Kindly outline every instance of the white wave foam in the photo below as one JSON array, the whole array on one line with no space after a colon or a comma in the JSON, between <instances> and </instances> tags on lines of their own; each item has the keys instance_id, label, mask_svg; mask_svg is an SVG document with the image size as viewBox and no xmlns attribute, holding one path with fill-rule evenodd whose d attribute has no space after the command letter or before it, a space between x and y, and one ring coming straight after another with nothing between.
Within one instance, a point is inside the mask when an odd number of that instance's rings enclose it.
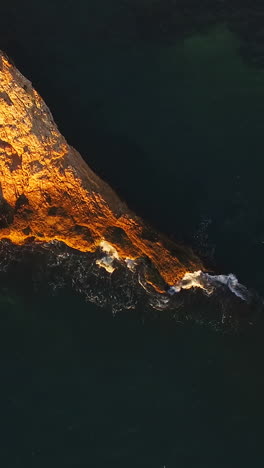
<instances>
[{"instance_id":1,"label":"white wave foam","mask_svg":"<svg viewBox=\"0 0 264 468\"><path fill-rule=\"evenodd\" d=\"M251 298L251 293L245 286L238 282L238 280L235 275L231 273L227 275L210 275L199 270L192 273L186 273L182 279L173 286L169 288L168 293L172 295L179 292L183 289L198 288L196 287L203 289L208 295L212 294L217 287L222 286L226 286L231 292L244 301L249 302Z\"/></svg>"}]
</instances>

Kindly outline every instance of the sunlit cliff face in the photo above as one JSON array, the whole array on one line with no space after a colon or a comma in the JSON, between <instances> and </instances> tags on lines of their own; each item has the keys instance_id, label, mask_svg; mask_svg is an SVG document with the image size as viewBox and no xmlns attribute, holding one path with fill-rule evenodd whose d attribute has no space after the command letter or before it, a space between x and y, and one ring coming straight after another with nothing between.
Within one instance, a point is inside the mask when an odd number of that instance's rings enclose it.
<instances>
[{"instance_id":1,"label":"sunlit cliff face","mask_svg":"<svg viewBox=\"0 0 264 468\"><path fill-rule=\"evenodd\" d=\"M101 260L97 260L98 268L103 268L111 274L115 269L118 262L123 262L130 270L142 258L146 259L145 281L157 291L162 291L169 286L181 281L186 273L202 269L201 263L191 250L173 243L164 237L159 235L133 214L108 185L99 178L86 164L78 152L69 145L59 131L48 108L29 82L9 61L4 54L0 53L0 239L8 238L13 244L40 243L57 240L74 249L84 252L102 251Z\"/></svg>"}]
</instances>

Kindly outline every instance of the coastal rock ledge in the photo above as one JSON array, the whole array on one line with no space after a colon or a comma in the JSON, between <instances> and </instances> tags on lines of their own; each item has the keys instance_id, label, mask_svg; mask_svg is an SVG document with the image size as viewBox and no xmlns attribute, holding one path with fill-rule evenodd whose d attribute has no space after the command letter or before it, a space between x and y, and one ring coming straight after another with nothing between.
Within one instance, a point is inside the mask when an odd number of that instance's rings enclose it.
<instances>
[{"instance_id":1,"label":"coastal rock ledge","mask_svg":"<svg viewBox=\"0 0 264 468\"><path fill-rule=\"evenodd\" d=\"M108 271L111 275L115 261L125 262L129 268L143 257L146 261L145 281L159 292L181 280L186 273L202 269L201 262L190 249L172 242L165 237L157 233L129 210L125 203L121 201L112 189L91 170L76 150L69 145L59 131L47 106L28 80L19 72L4 53L0 51L0 240L7 239L16 245L47 243L55 240L81 252L93 252L100 249L110 258ZM108 267L103 261L99 266Z\"/></svg>"}]
</instances>

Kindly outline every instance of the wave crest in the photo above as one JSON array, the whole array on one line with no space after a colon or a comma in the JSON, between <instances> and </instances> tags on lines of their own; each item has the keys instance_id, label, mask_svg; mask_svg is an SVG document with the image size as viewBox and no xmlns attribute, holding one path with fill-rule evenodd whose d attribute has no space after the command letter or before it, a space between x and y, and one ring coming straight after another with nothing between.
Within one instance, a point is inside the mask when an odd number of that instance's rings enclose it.
<instances>
[{"instance_id":1,"label":"wave crest","mask_svg":"<svg viewBox=\"0 0 264 468\"><path fill-rule=\"evenodd\" d=\"M36 291L46 286L54 292L63 288L70 288L84 297L86 301L93 302L100 306L110 306L114 314L123 310L134 309L138 306L144 309L150 307L159 311L170 310L173 315L182 320L187 317L199 321L219 323L233 322L235 316L237 321L244 317L250 324L263 305L263 300L255 293L249 290L239 282L235 275L213 275L200 271L185 274L181 281L159 292L149 283L147 274L149 266L147 260L143 258L136 261L130 259L120 260L114 251L105 245L93 253L84 253L71 249L64 244L56 241L37 245L33 243L22 246L16 246L9 241L1 241L0 246L0 274L1 282L7 281L17 283L23 278L30 278Z\"/></svg>"}]
</instances>

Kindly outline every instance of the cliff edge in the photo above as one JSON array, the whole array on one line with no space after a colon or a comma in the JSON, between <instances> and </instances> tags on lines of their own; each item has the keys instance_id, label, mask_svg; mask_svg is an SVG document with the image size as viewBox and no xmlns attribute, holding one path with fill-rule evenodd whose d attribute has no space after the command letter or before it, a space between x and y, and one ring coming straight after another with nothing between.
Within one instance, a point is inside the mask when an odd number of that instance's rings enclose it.
<instances>
[{"instance_id":1,"label":"cliff edge","mask_svg":"<svg viewBox=\"0 0 264 468\"><path fill-rule=\"evenodd\" d=\"M202 268L201 262L190 249L175 244L145 225L143 221L133 214L108 185L99 178L88 166L77 151L69 145L59 131L47 106L28 80L23 76L9 60L4 53L0 52L0 239L9 239L12 243L20 245L30 242L37 243L59 241L74 249L84 252L93 252L100 248L110 257L128 263L143 258L147 258L145 280L157 290L162 290L165 284L172 285L183 278L186 272L192 272ZM98 265L105 267L111 273L114 269L112 260Z\"/></svg>"}]
</instances>

